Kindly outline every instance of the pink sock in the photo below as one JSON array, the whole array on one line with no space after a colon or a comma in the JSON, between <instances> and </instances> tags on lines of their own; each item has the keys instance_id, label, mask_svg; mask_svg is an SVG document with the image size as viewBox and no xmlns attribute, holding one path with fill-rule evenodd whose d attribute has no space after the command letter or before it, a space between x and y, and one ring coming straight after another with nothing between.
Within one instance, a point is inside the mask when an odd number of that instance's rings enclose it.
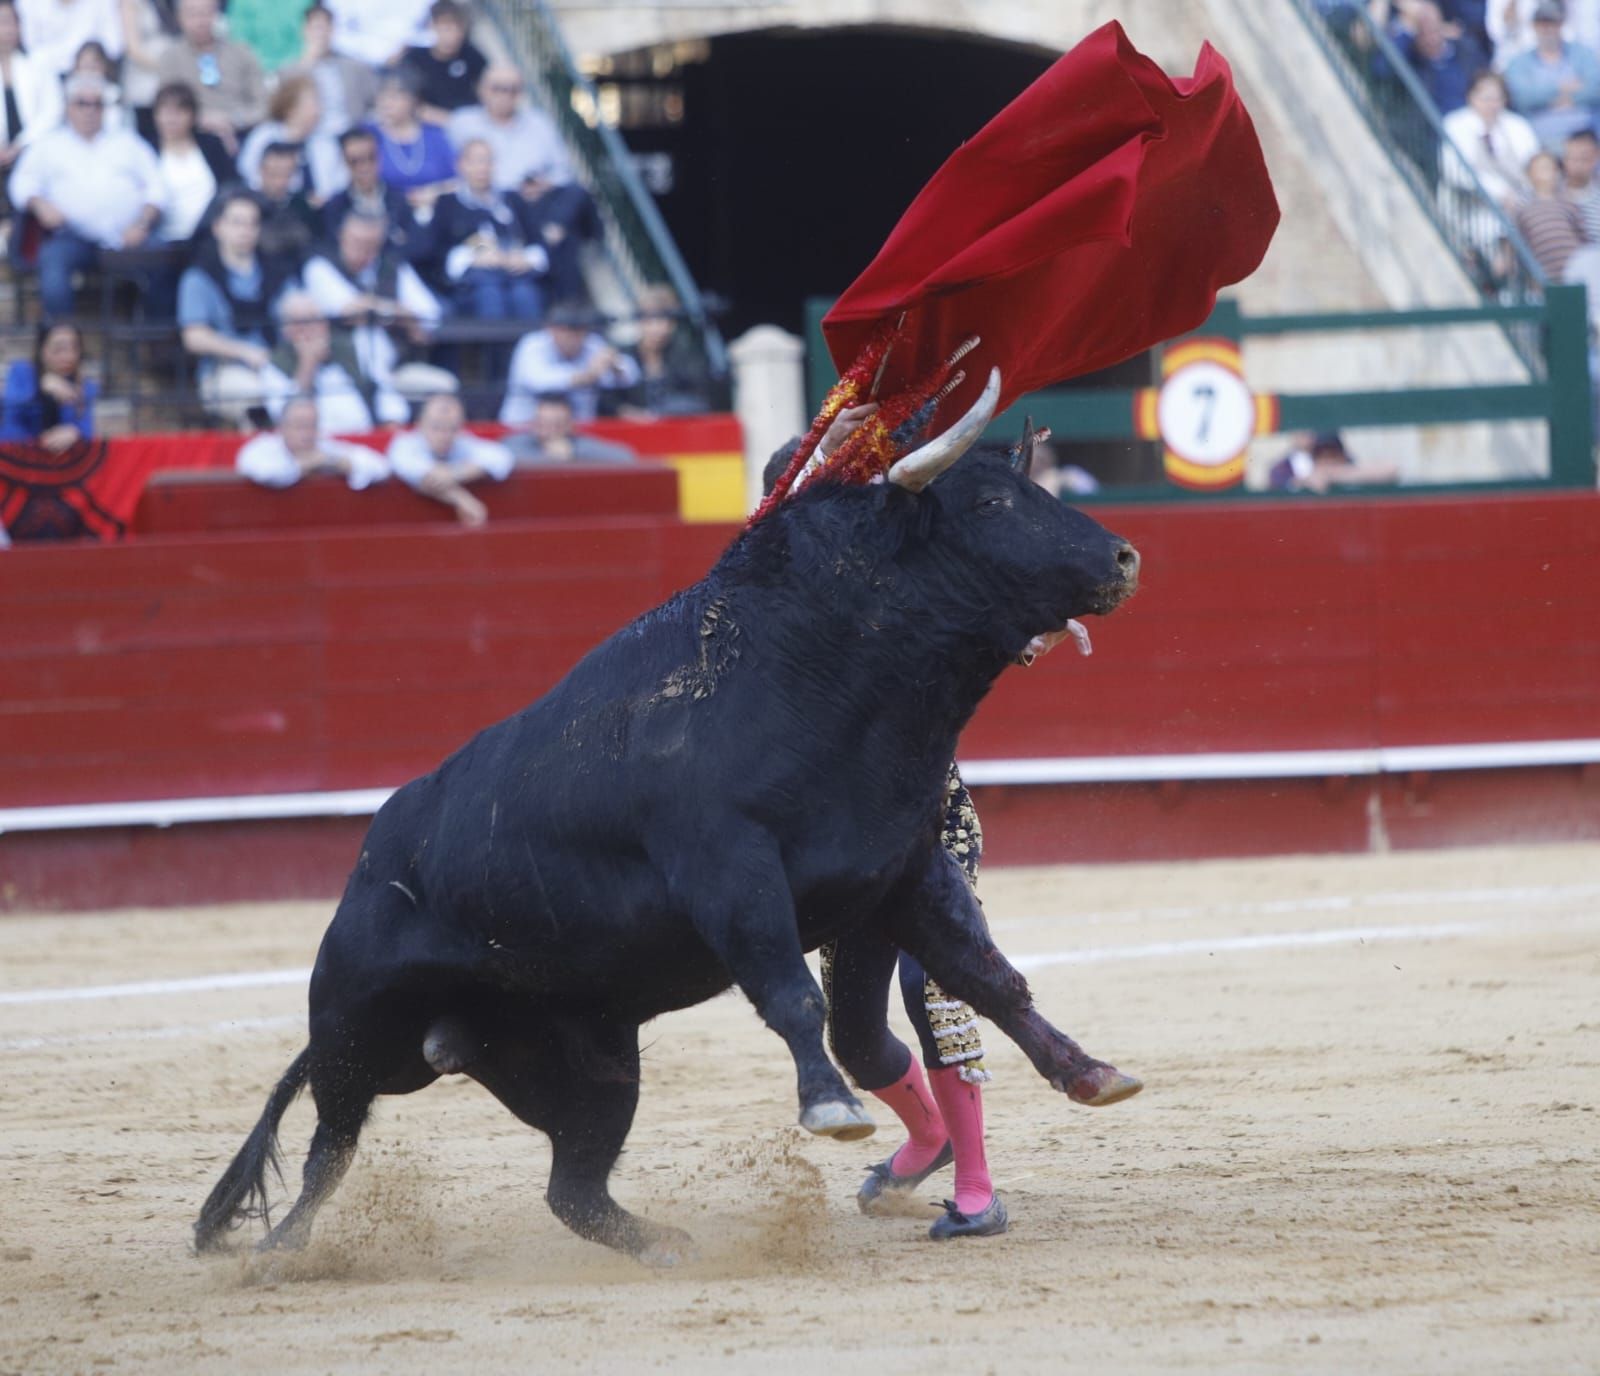
<instances>
[{"instance_id":1,"label":"pink sock","mask_svg":"<svg viewBox=\"0 0 1600 1376\"><path fill-rule=\"evenodd\" d=\"M930 1096L920 1063L913 1055L907 1070L900 1080L883 1089L871 1091L873 1095L892 1110L906 1128L910 1139L891 1157L891 1168L897 1175L914 1175L926 1169L942 1150L948 1136L938 1108Z\"/></svg>"},{"instance_id":2,"label":"pink sock","mask_svg":"<svg viewBox=\"0 0 1600 1376\"><path fill-rule=\"evenodd\" d=\"M961 1080L959 1067L951 1066L932 1070L929 1074L933 1096L937 1102L953 1146L955 1171L955 1204L958 1211L969 1216L982 1212L993 1198L993 1184L986 1164L981 1087Z\"/></svg>"}]
</instances>

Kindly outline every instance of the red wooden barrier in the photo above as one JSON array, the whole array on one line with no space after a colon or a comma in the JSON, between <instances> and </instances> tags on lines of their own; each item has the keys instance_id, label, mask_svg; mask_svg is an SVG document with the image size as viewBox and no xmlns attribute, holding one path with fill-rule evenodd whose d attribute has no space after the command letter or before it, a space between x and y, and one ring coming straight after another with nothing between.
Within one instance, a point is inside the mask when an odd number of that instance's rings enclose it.
<instances>
[{"instance_id":1,"label":"red wooden barrier","mask_svg":"<svg viewBox=\"0 0 1600 1376\"><path fill-rule=\"evenodd\" d=\"M15 549L0 559L0 807L389 786L429 768L476 729L532 700L599 638L705 572L732 528L683 525L665 514L497 521L475 533L444 520L337 530L149 538L119 546ZM1600 737L1600 495L1570 494L1142 506L1095 512L1143 551L1144 589L1122 612L1092 624L1097 653L1085 661L1064 648L1032 669L1008 672L964 738L964 759L1325 749ZM1600 787L1577 768L1327 784L1318 780L986 790L995 860L1181 855L1600 833ZM0 889L24 865L22 835L0 836ZM110 833L70 844L130 853L155 843ZM273 847L240 841L236 862L265 869ZM1372 796L1385 803L1386 838L1373 837ZM27 842L62 854L67 840Z\"/></svg>"},{"instance_id":2,"label":"red wooden barrier","mask_svg":"<svg viewBox=\"0 0 1600 1376\"><path fill-rule=\"evenodd\" d=\"M156 473L142 495L132 530L138 536L190 534L212 536L227 533L310 529L365 528L393 524L454 525L456 517L449 509L392 480L355 493L339 478L314 478L280 490L264 489L229 470L212 472L169 471ZM485 484L478 490L494 520L610 516L676 517L678 510L678 474L667 466L652 464L614 466L587 464L572 468L519 468L500 483Z\"/></svg>"}]
</instances>

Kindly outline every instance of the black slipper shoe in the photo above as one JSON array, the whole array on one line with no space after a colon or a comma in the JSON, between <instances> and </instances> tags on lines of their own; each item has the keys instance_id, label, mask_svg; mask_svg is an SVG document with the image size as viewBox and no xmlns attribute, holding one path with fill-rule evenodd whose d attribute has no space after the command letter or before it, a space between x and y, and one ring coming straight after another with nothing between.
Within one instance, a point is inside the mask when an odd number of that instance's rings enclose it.
<instances>
[{"instance_id":1,"label":"black slipper shoe","mask_svg":"<svg viewBox=\"0 0 1600 1376\"><path fill-rule=\"evenodd\" d=\"M870 1167L868 1175L857 1195L858 1206L863 1213L871 1214L877 1211L885 1193L901 1193L915 1189L932 1175L953 1162L953 1148L948 1139L938 1155L928 1167L919 1173L899 1175L894 1172L891 1165L893 1157Z\"/></svg>"},{"instance_id":2,"label":"black slipper shoe","mask_svg":"<svg viewBox=\"0 0 1600 1376\"><path fill-rule=\"evenodd\" d=\"M1008 1215L1001 1197L996 1193L985 1208L977 1214L967 1215L958 1210L953 1201L945 1201L946 1214L931 1225L929 1236L934 1240L946 1240L959 1237L1002 1235L1008 1228Z\"/></svg>"}]
</instances>

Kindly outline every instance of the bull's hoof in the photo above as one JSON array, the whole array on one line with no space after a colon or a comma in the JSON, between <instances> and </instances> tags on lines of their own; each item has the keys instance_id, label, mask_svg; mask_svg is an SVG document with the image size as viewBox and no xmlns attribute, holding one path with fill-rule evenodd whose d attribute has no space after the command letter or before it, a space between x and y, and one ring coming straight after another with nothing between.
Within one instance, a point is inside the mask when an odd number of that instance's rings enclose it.
<instances>
[{"instance_id":1,"label":"bull's hoof","mask_svg":"<svg viewBox=\"0 0 1600 1376\"><path fill-rule=\"evenodd\" d=\"M697 1261L700 1255L698 1247L691 1236L682 1230L664 1226L659 1228L658 1235L635 1255L640 1263L653 1269L667 1270Z\"/></svg>"},{"instance_id":2,"label":"bull's hoof","mask_svg":"<svg viewBox=\"0 0 1600 1376\"><path fill-rule=\"evenodd\" d=\"M256 1243L253 1250L258 1254L289 1253L302 1251L307 1247L310 1237L310 1227L298 1226L286 1227L281 1223Z\"/></svg>"},{"instance_id":3,"label":"bull's hoof","mask_svg":"<svg viewBox=\"0 0 1600 1376\"><path fill-rule=\"evenodd\" d=\"M857 1141L872 1135L876 1129L874 1121L859 1104L843 1101L828 1101L806 1107L800 1115L799 1125L815 1135L829 1137L839 1141Z\"/></svg>"},{"instance_id":4,"label":"bull's hoof","mask_svg":"<svg viewBox=\"0 0 1600 1376\"><path fill-rule=\"evenodd\" d=\"M1069 1080L1063 1087L1065 1093L1075 1102L1089 1106L1102 1107L1117 1103L1139 1093L1143 1087L1142 1081L1124 1073L1109 1065L1098 1063Z\"/></svg>"}]
</instances>

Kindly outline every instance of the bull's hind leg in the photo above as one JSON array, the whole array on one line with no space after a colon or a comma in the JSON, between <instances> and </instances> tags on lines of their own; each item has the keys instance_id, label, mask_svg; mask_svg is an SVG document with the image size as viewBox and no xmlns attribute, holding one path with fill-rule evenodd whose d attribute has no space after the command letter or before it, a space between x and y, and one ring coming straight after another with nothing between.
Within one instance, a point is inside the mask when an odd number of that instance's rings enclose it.
<instances>
[{"instance_id":1,"label":"bull's hind leg","mask_svg":"<svg viewBox=\"0 0 1600 1376\"><path fill-rule=\"evenodd\" d=\"M976 898L959 865L942 849L935 850L923 875L886 907L887 929L900 946L918 959L942 988L997 1024L1023 1051L1042 1076L1074 1101L1096 1107L1112 1104L1140 1092L1142 1082L1093 1057L1036 1011L1026 980L994 945Z\"/></svg>"},{"instance_id":2,"label":"bull's hind leg","mask_svg":"<svg viewBox=\"0 0 1600 1376\"><path fill-rule=\"evenodd\" d=\"M319 1118L303 1170L301 1193L289 1211L258 1245L263 1250L302 1248L307 1243L316 1213L342 1180L352 1160L362 1126L379 1087L379 1078L370 1067L341 1058L337 1063L312 1063L311 1087Z\"/></svg>"},{"instance_id":3,"label":"bull's hind leg","mask_svg":"<svg viewBox=\"0 0 1600 1376\"><path fill-rule=\"evenodd\" d=\"M493 1036L466 1069L522 1121L546 1133L552 1142L552 1166L546 1200L555 1216L581 1237L621 1251L648 1265L668 1268L693 1257L695 1249L688 1233L643 1219L619 1205L609 1194L608 1180L632 1124L639 1093L638 1027L598 1020L563 1023L561 1038L537 1046Z\"/></svg>"}]
</instances>

